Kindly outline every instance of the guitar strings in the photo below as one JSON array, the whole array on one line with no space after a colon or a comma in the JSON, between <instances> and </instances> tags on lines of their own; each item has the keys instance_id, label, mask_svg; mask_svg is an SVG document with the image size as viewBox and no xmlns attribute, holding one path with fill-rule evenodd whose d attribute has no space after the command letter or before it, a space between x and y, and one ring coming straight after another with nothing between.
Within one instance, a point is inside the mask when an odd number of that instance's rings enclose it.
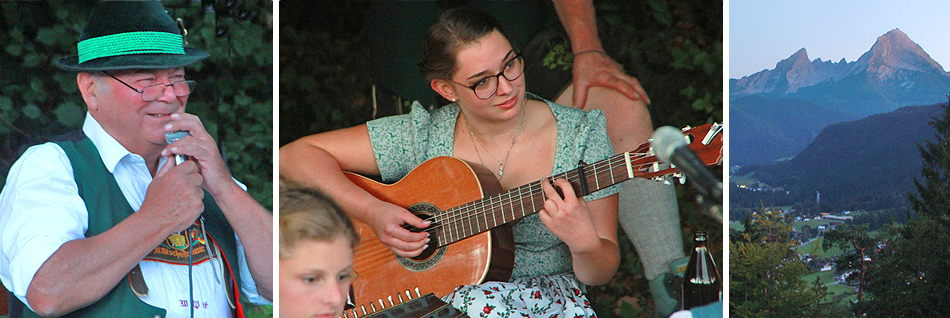
<instances>
[{"instance_id":1,"label":"guitar strings","mask_svg":"<svg viewBox=\"0 0 950 318\"><path fill-rule=\"evenodd\" d=\"M468 203L448 210L432 219L437 225L427 229L430 233L446 228L447 231L439 231L444 237L453 242L484 231L490 229L487 223L487 216L483 216L486 222L483 229L482 223L473 224L471 219L488 214L492 215L494 220L497 214L493 211L500 208L504 223L510 222L504 215L504 204L512 207L513 220L519 217L514 217L515 209L512 203L516 201L522 201L529 196L534 203L537 195L541 195L543 205L544 196L540 181L536 181L507 191L502 193ZM607 179L613 179L615 166L623 172L626 167L624 155L620 154L600 162L589 165L594 172L594 179L598 180L604 173ZM577 170L573 169L555 176L551 179L564 178L573 183L579 181ZM656 162L638 163L634 164L632 160L630 165L638 171L642 171ZM631 159L641 159L652 155L644 154L632 154ZM527 212L522 208L522 217L540 210ZM493 212L485 213L480 213L487 208ZM452 242L439 242L441 246ZM452 235L451 229L455 229L456 235ZM619 182L611 180L614 185ZM516 189L519 194L513 195ZM495 226L499 225L496 218ZM527 192L527 196L521 192Z\"/></svg>"},{"instance_id":2,"label":"guitar strings","mask_svg":"<svg viewBox=\"0 0 950 318\"><path fill-rule=\"evenodd\" d=\"M495 207L502 207L502 205L509 205L517 199L520 200L526 197L522 194L516 195L511 194L516 191L523 192L522 188L528 187L527 193L533 197L539 192L543 193L540 187L540 182L538 181L512 189L506 192L490 197L479 200L448 210L444 213L436 217L444 216L441 225L454 225L461 229L457 223L479 216L478 210L483 210L484 206ZM596 164L591 165L596 173L598 167L606 165L608 170L600 169L604 173L597 173L595 180L600 178L601 174L606 173L611 173L606 175L612 179L614 162L624 156L620 155ZM580 181L575 169L552 177L553 178L565 178L572 182ZM651 165L653 163L639 163L635 165L639 172L644 167ZM618 167L622 169L626 167L621 160ZM440 229L439 225L429 229ZM648 155L640 154L639 157L644 157ZM496 197L499 204L494 204ZM613 184L618 182L612 180ZM502 197L508 195L507 199Z\"/></svg>"},{"instance_id":3,"label":"guitar strings","mask_svg":"<svg viewBox=\"0 0 950 318\"><path fill-rule=\"evenodd\" d=\"M534 182L524 187L519 187L519 193L510 192L500 195L491 197L477 205L449 212L449 219L443 227L449 230L440 232L449 239L449 243L484 231L494 227L487 224L489 214L496 226L520 218L538 211L538 207L542 205L545 199L541 182ZM572 182L577 180L576 176L570 175L563 177ZM516 201L522 205L520 209L512 203ZM505 205L509 206L510 217L509 221L509 212L504 210ZM531 208L524 208L529 204L524 201L530 202ZM498 222L497 217L501 216L502 222ZM480 212L488 210L487 214ZM484 221L478 220L480 216Z\"/></svg>"}]
</instances>

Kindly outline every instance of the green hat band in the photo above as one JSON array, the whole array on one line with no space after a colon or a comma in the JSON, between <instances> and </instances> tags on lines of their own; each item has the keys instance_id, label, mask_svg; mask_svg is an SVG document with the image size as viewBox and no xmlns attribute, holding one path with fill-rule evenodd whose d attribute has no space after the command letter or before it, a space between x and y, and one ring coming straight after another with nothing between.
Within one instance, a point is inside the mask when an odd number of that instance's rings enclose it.
<instances>
[{"instance_id":1,"label":"green hat band","mask_svg":"<svg viewBox=\"0 0 950 318\"><path fill-rule=\"evenodd\" d=\"M123 55L157 53L166 54L178 54L185 55L182 35L164 32L148 31L134 32L121 33L93 38L81 41L77 44L79 63L81 63L98 58Z\"/></svg>"}]
</instances>

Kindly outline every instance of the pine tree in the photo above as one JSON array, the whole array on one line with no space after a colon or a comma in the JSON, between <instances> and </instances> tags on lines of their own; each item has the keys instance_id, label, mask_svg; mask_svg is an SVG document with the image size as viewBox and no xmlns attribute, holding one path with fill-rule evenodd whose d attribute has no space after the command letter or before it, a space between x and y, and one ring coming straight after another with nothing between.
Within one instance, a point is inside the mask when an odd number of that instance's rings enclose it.
<instances>
[{"instance_id":1,"label":"pine tree","mask_svg":"<svg viewBox=\"0 0 950 318\"><path fill-rule=\"evenodd\" d=\"M859 305L858 312L866 313L868 317L950 317L950 271L950 217L950 103L943 105L943 113L928 123L935 129L935 140L925 142L924 146L918 145L923 163L922 172L923 182L915 180L917 194L908 194L908 199L919 216L903 226L896 226L888 232L895 233L869 268L867 289L868 299L864 304Z\"/></svg>"},{"instance_id":2,"label":"pine tree","mask_svg":"<svg viewBox=\"0 0 950 318\"><path fill-rule=\"evenodd\" d=\"M923 183L915 179L914 183L919 193L907 195L913 209L923 216L927 216L945 226L950 226L950 103L942 105L943 113L937 117L933 117L929 125L935 129L935 141L925 141L924 146L918 145L923 164L922 171Z\"/></svg>"},{"instance_id":3,"label":"pine tree","mask_svg":"<svg viewBox=\"0 0 950 318\"><path fill-rule=\"evenodd\" d=\"M846 251L853 249L853 253L840 255L836 261L836 268L840 271L854 271L846 280L852 282L857 281L858 285L857 299L859 303L863 301L864 289L866 285L866 281L867 267L874 257L874 251L877 246L877 240L868 235L868 224L856 225L850 225L846 223L833 230L827 232L824 236L823 248L827 250L832 247L837 247Z\"/></svg>"},{"instance_id":4,"label":"pine tree","mask_svg":"<svg viewBox=\"0 0 950 318\"><path fill-rule=\"evenodd\" d=\"M900 238L890 240L870 265L868 275L867 300L856 308L857 312L866 313L868 317L950 317L950 309L948 297L950 293L950 252L950 232L947 227L925 215L909 221L907 225L895 227Z\"/></svg>"}]
</instances>

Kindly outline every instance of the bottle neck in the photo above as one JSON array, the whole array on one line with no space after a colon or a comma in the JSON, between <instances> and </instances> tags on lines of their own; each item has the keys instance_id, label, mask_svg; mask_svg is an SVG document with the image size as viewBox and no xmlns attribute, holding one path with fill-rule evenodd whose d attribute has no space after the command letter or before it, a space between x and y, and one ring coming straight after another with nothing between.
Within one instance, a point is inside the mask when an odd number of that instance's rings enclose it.
<instances>
[{"instance_id":1,"label":"bottle neck","mask_svg":"<svg viewBox=\"0 0 950 318\"><path fill-rule=\"evenodd\" d=\"M697 240L694 240L694 248L701 248L706 249L707 245L705 240L701 241Z\"/></svg>"}]
</instances>

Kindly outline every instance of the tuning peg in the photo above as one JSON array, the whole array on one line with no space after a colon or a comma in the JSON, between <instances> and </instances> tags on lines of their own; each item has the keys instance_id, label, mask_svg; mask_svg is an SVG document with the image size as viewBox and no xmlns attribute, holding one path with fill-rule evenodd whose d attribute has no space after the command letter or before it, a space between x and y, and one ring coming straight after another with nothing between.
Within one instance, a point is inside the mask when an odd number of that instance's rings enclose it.
<instances>
[{"instance_id":1,"label":"tuning peg","mask_svg":"<svg viewBox=\"0 0 950 318\"><path fill-rule=\"evenodd\" d=\"M655 176L657 177L653 177L651 180L655 182L659 182L665 184L665 185L669 185L671 184L669 178L668 178L665 176Z\"/></svg>"},{"instance_id":2,"label":"tuning peg","mask_svg":"<svg viewBox=\"0 0 950 318\"><path fill-rule=\"evenodd\" d=\"M686 175L681 172L677 172L673 174L673 177L677 179L681 185L686 183Z\"/></svg>"},{"instance_id":3,"label":"tuning peg","mask_svg":"<svg viewBox=\"0 0 950 318\"><path fill-rule=\"evenodd\" d=\"M723 125L719 123L713 123L706 135L703 139L702 142L703 145L707 145L712 142L713 139L722 131L723 127Z\"/></svg>"}]
</instances>

